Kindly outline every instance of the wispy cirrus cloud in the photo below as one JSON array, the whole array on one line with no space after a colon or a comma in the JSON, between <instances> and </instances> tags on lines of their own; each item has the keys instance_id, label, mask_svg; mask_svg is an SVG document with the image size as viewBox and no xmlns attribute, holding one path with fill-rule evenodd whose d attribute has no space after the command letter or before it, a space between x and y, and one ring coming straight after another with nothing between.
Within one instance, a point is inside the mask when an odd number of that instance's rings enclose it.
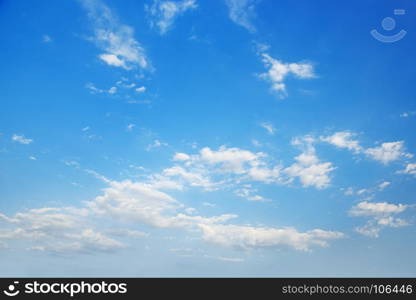
<instances>
[{"instance_id":1,"label":"wispy cirrus cloud","mask_svg":"<svg viewBox=\"0 0 416 300\"><path fill-rule=\"evenodd\" d=\"M364 235L375 238L379 236L380 230L386 227L391 227L395 228L409 225L408 221L394 216L401 213L410 207L409 205L386 203L388 202L369 202L365 201L359 203L353 207L349 212L350 215L354 217L365 217L370 219L364 226L355 228L357 232Z\"/></svg>"},{"instance_id":2,"label":"wispy cirrus cloud","mask_svg":"<svg viewBox=\"0 0 416 300\"><path fill-rule=\"evenodd\" d=\"M145 9L147 12L150 19L150 23L151 27L157 27L161 35L166 34L172 27L176 19L187 11L195 9L198 7L196 0L169 1L153 0L152 5L145 5Z\"/></svg>"},{"instance_id":3,"label":"wispy cirrus cloud","mask_svg":"<svg viewBox=\"0 0 416 300\"><path fill-rule=\"evenodd\" d=\"M229 18L235 23L247 29L249 32L254 33L256 30L255 26L252 24L252 20L256 17L255 9L256 5L260 0L225 0L227 6L229 10Z\"/></svg>"},{"instance_id":4,"label":"wispy cirrus cloud","mask_svg":"<svg viewBox=\"0 0 416 300\"><path fill-rule=\"evenodd\" d=\"M79 0L88 13L88 15L93 24L94 36L90 38L103 52L97 56L109 66L118 67L128 70L138 67L145 69L152 69L151 65L145 53L144 49L134 36L134 29L130 26L120 23L119 19L110 8L100 0Z\"/></svg>"},{"instance_id":5,"label":"wispy cirrus cloud","mask_svg":"<svg viewBox=\"0 0 416 300\"><path fill-rule=\"evenodd\" d=\"M268 133L268 134L273 135L275 134L276 130L276 129L273 125L272 123L268 122L263 122L259 124L261 125L260 126L265 129Z\"/></svg>"}]
</instances>

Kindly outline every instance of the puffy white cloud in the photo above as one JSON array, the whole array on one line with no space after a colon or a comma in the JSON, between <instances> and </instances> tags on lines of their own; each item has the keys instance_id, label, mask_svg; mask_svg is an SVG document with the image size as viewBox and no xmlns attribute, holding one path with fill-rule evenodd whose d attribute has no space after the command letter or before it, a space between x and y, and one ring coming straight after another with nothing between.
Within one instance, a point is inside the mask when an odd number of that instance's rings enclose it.
<instances>
[{"instance_id":1,"label":"puffy white cloud","mask_svg":"<svg viewBox=\"0 0 416 300\"><path fill-rule=\"evenodd\" d=\"M251 152L247 150L243 150L238 148L227 148L226 146L222 146L216 151L206 147L200 150L199 160L210 165L219 165L221 169L225 172L240 174L244 173L247 165L254 166L252 167L259 165L259 159L265 156L265 154L260 152L256 153Z\"/></svg>"},{"instance_id":2,"label":"puffy white cloud","mask_svg":"<svg viewBox=\"0 0 416 300\"><path fill-rule=\"evenodd\" d=\"M264 128L270 135L274 135L276 131L276 128L269 122L264 122L259 125Z\"/></svg>"},{"instance_id":3,"label":"puffy white cloud","mask_svg":"<svg viewBox=\"0 0 416 300\"><path fill-rule=\"evenodd\" d=\"M251 21L255 16L255 6L258 0L225 0L226 3L229 9L229 16L232 21L237 24L245 28L251 32L255 32L255 28Z\"/></svg>"},{"instance_id":4,"label":"puffy white cloud","mask_svg":"<svg viewBox=\"0 0 416 300\"><path fill-rule=\"evenodd\" d=\"M98 56L100 57L99 58L106 63L111 66L126 68L128 68L124 60L121 59L117 56L113 54L102 54Z\"/></svg>"},{"instance_id":5,"label":"puffy white cloud","mask_svg":"<svg viewBox=\"0 0 416 300\"><path fill-rule=\"evenodd\" d=\"M415 175L416 177L416 163L408 163L405 168L404 170L397 172L403 174Z\"/></svg>"},{"instance_id":6,"label":"puffy white cloud","mask_svg":"<svg viewBox=\"0 0 416 300\"><path fill-rule=\"evenodd\" d=\"M109 94L113 94L117 93L117 88L115 87L111 87L108 91Z\"/></svg>"},{"instance_id":7,"label":"puffy white cloud","mask_svg":"<svg viewBox=\"0 0 416 300\"><path fill-rule=\"evenodd\" d=\"M378 237L380 230L384 227L400 227L409 225L408 222L400 218L393 216L403 212L410 207L408 205L398 204L392 204L385 202L369 202L365 201L359 203L352 208L349 212L350 215L356 217L367 217L371 219L363 226L356 228L356 231L361 234L372 237Z\"/></svg>"},{"instance_id":8,"label":"puffy white cloud","mask_svg":"<svg viewBox=\"0 0 416 300\"><path fill-rule=\"evenodd\" d=\"M310 250L311 247L316 246L324 247L328 245L327 241L329 240L342 238L344 236L341 232L325 231L320 229L316 229L304 232L300 232L293 228L281 228L259 227L232 225L210 224L199 224L202 231L202 237L205 241L225 247L246 250L250 249L269 248L291 248L297 250L305 251Z\"/></svg>"},{"instance_id":9,"label":"puffy white cloud","mask_svg":"<svg viewBox=\"0 0 416 300\"><path fill-rule=\"evenodd\" d=\"M279 60L272 58L268 53L262 53L261 55L264 66L268 68L267 72L259 74L259 77L271 83L271 89L276 92L277 92L280 97L283 98L287 96L286 87L284 81L287 76L291 74L298 78L303 79L309 79L315 77L313 65L309 63L285 63Z\"/></svg>"},{"instance_id":10,"label":"puffy white cloud","mask_svg":"<svg viewBox=\"0 0 416 300\"><path fill-rule=\"evenodd\" d=\"M187 11L197 8L196 0L169 1L153 0L153 4L150 6L144 6L151 20L150 23L151 27L157 26L161 35L165 34L172 26L177 17L183 14Z\"/></svg>"},{"instance_id":11,"label":"puffy white cloud","mask_svg":"<svg viewBox=\"0 0 416 300\"><path fill-rule=\"evenodd\" d=\"M182 166L176 166L175 170L183 174L186 172L194 174L194 178L198 174L197 178L207 178L207 180L212 176L221 177L224 179L214 184L210 181L210 187L219 186L223 180L228 183L237 182L243 180L251 180L265 182L265 183L280 182L281 166L277 166L269 167L264 159L268 156L264 153L260 152L255 153L250 151L238 148L228 148L222 145L217 151L207 147L202 148L197 155L190 155L183 153L176 153L173 160L185 164Z\"/></svg>"},{"instance_id":12,"label":"puffy white cloud","mask_svg":"<svg viewBox=\"0 0 416 300\"><path fill-rule=\"evenodd\" d=\"M295 158L296 162L282 171L291 177L298 177L304 187L314 186L318 189L323 189L329 186L331 179L328 175L336 168L329 162L320 162L318 158L315 153L315 149L311 147L307 150Z\"/></svg>"},{"instance_id":13,"label":"puffy white cloud","mask_svg":"<svg viewBox=\"0 0 416 300\"><path fill-rule=\"evenodd\" d=\"M23 135L13 134L13 136L11 138L12 141L15 142L22 144L26 144L25 145L29 144L33 142L33 139L27 138Z\"/></svg>"},{"instance_id":14,"label":"puffy white cloud","mask_svg":"<svg viewBox=\"0 0 416 300\"><path fill-rule=\"evenodd\" d=\"M23 240L33 245L30 249L38 251L45 251L63 254L105 252L115 251L128 245L107 236L113 236L125 238L134 238L148 236L144 232L123 228L98 232L94 227L96 221L101 220L108 224L116 224L115 228L119 228L121 224L147 225L158 228L173 229L181 229L201 234L203 240L223 246L245 249L275 247L288 247L300 250L307 250L313 246L326 246L329 240L343 237L341 233L316 229L301 233L292 228L264 228L223 224L238 216L234 214L225 214L207 217L195 215L196 210L183 204L164 192L160 191L162 181L155 175L149 177L149 182L134 182L129 180L119 181L113 181L91 170L85 170L107 184L101 195L86 203L84 208L67 207L55 208L48 207L16 213L12 218L0 213L0 222L7 224L0 229L0 243L9 240ZM183 172L177 168L165 169L166 176ZM253 201L260 201L259 195L249 194ZM214 206L209 203L202 203L206 206Z\"/></svg>"},{"instance_id":15,"label":"puffy white cloud","mask_svg":"<svg viewBox=\"0 0 416 300\"><path fill-rule=\"evenodd\" d=\"M88 206L95 214L109 216L118 220L135 222L161 228L176 228L191 227L197 224L208 224L220 222L224 222L237 216L230 214L226 214L213 217L191 216L185 214L177 211L186 210L185 206L167 194L156 189L150 184L126 180L121 182L113 181L108 182L111 185L103 190L104 194L89 202Z\"/></svg>"},{"instance_id":16,"label":"puffy white cloud","mask_svg":"<svg viewBox=\"0 0 416 300\"><path fill-rule=\"evenodd\" d=\"M400 204L396 205L394 204L390 204L386 202L361 202L355 206L349 211L352 216L387 216L393 214L397 214L402 212L408 208L408 206Z\"/></svg>"},{"instance_id":17,"label":"puffy white cloud","mask_svg":"<svg viewBox=\"0 0 416 300\"><path fill-rule=\"evenodd\" d=\"M149 69L151 67L144 50L138 41L134 37L134 31L132 27L119 23L117 16L113 13L109 7L99 0L81 0L83 7L87 10L88 14L94 25L94 37L90 39L95 42L99 48L105 52L98 56L99 58L110 66L119 67L129 70L138 66L144 69Z\"/></svg>"},{"instance_id":18,"label":"puffy white cloud","mask_svg":"<svg viewBox=\"0 0 416 300\"><path fill-rule=\"evenodd\" d=\"M353 139L354 138L356 134L353 133L348 131L340 131L342 132L337 132L330 136L319 138L323 141L331 144L337 147L341 148L345 148L352 151L356 153L360 152L363 148L359 145L358 141Z\"/></svg>"},{"instance_id":19,"label":"puffy white cloud","mask_svg":"<svg viewBox=\"0 0 416 300\"><path fill-rule=\"evenodd\" d=\"M184 153L175 153L173 160L176 161L185 161L190 159L190 156L188 154Z\"/></svg>"},{"instance_id":20,"label":"puffy white cloud","mask_svg":"<svg viewBox=\"0 0 416 300\"><path fill-rule=\"evenodd\" d=\"M412 154L405 152L404 143L403 141L398 141L396 142L386 142L377 147L371 148L366 149L365 152L369 157L384 164L387 164L391 162L399 159L403 157L408 158L412 158L413 156Z\"/></svg>"}]
</instances>

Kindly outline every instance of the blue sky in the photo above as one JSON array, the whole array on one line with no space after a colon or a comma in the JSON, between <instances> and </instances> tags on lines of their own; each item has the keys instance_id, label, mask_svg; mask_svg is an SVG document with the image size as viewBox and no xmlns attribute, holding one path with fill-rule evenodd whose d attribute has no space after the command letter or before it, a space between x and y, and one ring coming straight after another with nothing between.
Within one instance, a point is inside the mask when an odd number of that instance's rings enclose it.
<instances>
[{"instance_id":1,"label":"blue sky","mask_svg":"<svg viewBox=\"0 0 416 300\"><path fill-rule=\"evenodd\" d=\"M1 66L0 157L0 276L415 276L416 146L415 57L416 5L411 1L321 1L221 0L135 1L87 0L50 2L52 1L0 1ZM407 33L393 44L375 39L369 32L374 29L384 36L394 36L404 29Z\"/></svg>"}]
</instances>

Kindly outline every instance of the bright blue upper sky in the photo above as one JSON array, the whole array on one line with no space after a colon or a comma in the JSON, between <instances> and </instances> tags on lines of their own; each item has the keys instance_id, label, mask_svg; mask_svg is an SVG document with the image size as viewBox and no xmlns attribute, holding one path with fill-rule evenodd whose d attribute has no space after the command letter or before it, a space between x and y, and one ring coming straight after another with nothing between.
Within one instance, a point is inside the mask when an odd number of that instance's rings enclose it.
<instances>
[{"instance_id":1,"label":"bright blue upper sky","mask_svg":"<svg viewBox=\"0 0 416 300\"><path fill-rule=\"evenodd\" d=\"M357 1L187 0L173 1L149 0L9 1L0 1L0 87L2 91L0 119L0 276L389 276L415 276L416 168L416 105L414 87L416 75L416 4L411 1ZM382 42L388 36L398 37L394 43ZM375 29L381 36L379 41L369 33Z\"/></svg>"}]
</instances>

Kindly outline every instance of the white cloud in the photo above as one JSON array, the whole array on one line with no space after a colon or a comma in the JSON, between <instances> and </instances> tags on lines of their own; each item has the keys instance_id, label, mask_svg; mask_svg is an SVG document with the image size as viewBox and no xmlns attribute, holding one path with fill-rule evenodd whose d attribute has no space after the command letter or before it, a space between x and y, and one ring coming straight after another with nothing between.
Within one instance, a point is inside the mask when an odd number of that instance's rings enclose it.
<instances>
[{"instance_id":1,"label":"white cloud","mask_svg":"<svg viewBox=\"0 0 416 300\"><path fill-rule=\"evenodd\" d=\"M272 124L269 122L264 122L259 125L264 128L270 135L274 135L276 131L276 128L274 128L273 124Z\"/></svg>"},{"instance_id":2,"label":"white cloud","mask_svg":"<svg viewBox=\"0 0 416 300\"><path fill-rule=\"evenodd\" d=\"M267 72L259 74L259 77L271 83L271 90L277 92L280 98L284 98L287 96L286 87L284 81L287 76L291 74L298 78L303 79L307 79L314 78L315 76L312 64L308 63L285 63L279 60L272 58L268 53L262 53L261 55L264 66L268 68Z\"/></svg>"},{"instance_id":3,"label":"white cloud","mask_svg":"<svg viewBox=\"0 0 416 300\"><path fill-rule=\"evenodd\" d=\"M157 26L161 35L165 34L173 25L177 17L183 15L186 11L198 8L197 7L196 0L171 1L153 0L153 4L150 6L145 5L145 8L151 20L150 23L151 27Z\"/></svg>"},{"instance_id":4,"label":"white cloud","mask_svg":"<svg viewBox=\"0 0 416 300\"><path fill-rule=\"evenodd\" d=\"M384 164L387 164L391 162L399 159L403 157L408 158L412 158L413 156L412 154L405 152L404 145L404 141L399 141L395 142L388 142L382 143L379 147L369 148L365 150L365 153L371 158Z\"/></svg>"},{"instance_id":5,"label":"white cloud","mask_svg":"<svg viewBox=\"0 0 416 300\"><path fill-rule=\"evenodd\" d=\"M208 202L203 202L202 205L208 207L215 207L216 205L212 203Z\"/></svg>"},{"instance_id":6,"label":"white cloud","mask_svg":"<svg viewBox=\"0 0 416 300\"><path fill-rule=\"evenodd\" d=\"M355 216L387 216L393 214L397 214L402 212L408 208L408 206L400 204L396 205L394 204L390 204L386 202L373 202L375 203L367 202L361 202L353 207L350 211L350 215Z\"/></svg>"},{"instance_id":7,"label":"white cloud","mask_svg":"<svg viewBox=\"0 0 416 300\"><path fill-rule=\"evenodd\" d=\"M131 132L134 128L136 125L131 123L132 124L128 124L126 127L126 130L129 132Z\"/></svg>"},{"instance_id":8,"label":"white cloud","mask_svg":"<svg viewBox=\"0 0 416 300\"><path fill-rule=\"evenodd\" d=\"M99 0L81 0L82 3L94 25L94 37L90 39L95 42L99 48L105 52L97 56L104 62L111 66L123 68L127 70L134 68L138 66L144 69L150 69L151 67L144 50L137 40L134 37L134 31L132 27L119 23L118 19L108 6Z\"/></svg>"},{"instance_id":9,"label":"white cloud","mask_svg":"<svg viewBox=\"0 0 416 300\"><path fill-rule=\"evenodd\" d=\"M33 142L33 139L27 138L23 135L13 134L13 136L11 138L12 141L15 142L22 144L26 144L25 145L29 144Z\"/></svg>"},{"instance_id":10,"label":"white cloud","mask_svg":"<svg viewBox=\"0 0 416 300\"><path fill-rule=\"evenodd\" d=\"M351 151L356 154L361 153L365 154L372 159L382 163L386 165L393 161L398 160L404 158L412 158L413 155L405 151L404 141L388 142L383 142L380 146L366 149L359 145L358 141L353 138L357 135L355 133L348 131L342 131L336 132L330 136L321 136L320 139L321 141L326 142L335 146L339 148L345 148Z\"/></svg>"},{"instance_id":11,"label":"white cloud","mask_svg":"<svg viewBox=\"0 0 416 300\"><path fill-rule=\"evenodd\" d=\"M279 164L273 166L267 160L268 156L262 152L256 153L238 148L229 148L222 146L217 150L213 150L207 147L202 148L197 155L191 155L184 153L176 153L173 160L183 165L173 167L164 175L168 176L179 175L185 177L194 186L202 186L208 190L213 190L229 186L240 185L241 183L249 181L256 181L264 183L288 184L298 177L304 187L313 186L319 189L327 188L331 180L328 174L336 168L329 162L321 162L316 155L314 147L310 144L313 142L311 137L304 137L302 141L294 140L293 144L298 145L302 143L308 143L303 153L295 158L297 162L285 168ZM260 200L260 197L254 197L250 200ZM214 181L210 178L221 178L221 180ZM201 180L205 177L205 181Z\"/></svg>"},{"instance_id":12,"label":"white cloud","mask_svg":"<svg viewBox=\"0 0 416 300\"><path fill-rule=\"evenodd\" d=\"M252 139L251 141L253 145L257 147L261 147L262 145L262 143L255 139Z\"/></svg>"},{"instance_id":13,"label":"white cloud","mask_svg":"<svg viewBox=\"0 0 416 300\"><path fill-rule=\"evenodd\" d=\"M209 217L194 215L196 210L183 204L164 192L160 191L151 179L147 182L136 182L128 180L120 181L113 181L91 170L85 170L107 184L102 194L86 204L84 208L66 207L58 208L48 207L16 213L12 218L0 213L0 222L6 222L7 226L2 226L0 230L0 243L9 240L23 240L33 245L30 249L38 251L45 251L63 254L104 252L115 251L128 245L107 236L130 238L144 237L148 234L139 231L123 228L99 232L94 227L95 220L101 220L100 224L116 225L132 223L136 225L147 225L159 228L188 230L202 235L203 240L222 246L244 249L287 247L299 250L308 250L313 246L327 246L328 240L337 239L343 237L342 233L316 229L307 231L303 233L291 228L280 228L254 227L223 224L238 216L234 214L225 214ZM204 206L214 206L205 201Z\"/></svg>"},{"instance_id":14,"label":"white cloud","mask_svg":"<svg viewBox=\"0 0 416 300\"><path fill-rule=\"evenodd\" d=\"M115 87L111 87L108 91L109 94L113 94L117 93L117 88Z\"/></svg>"},{"instance_id":15,"label":"white cloud","mask_svg":"<svg viewBox=\"0 0 416 300\"><path fill-rule=\"evenodd\" d=\"M337 132L330 136L319 138L323 141L331 144L337 147L342 148L346 148L356 153L360 152L363 148L359 145L358 141L354 140L353 139L356 134L353 133L348 131L340 131L342 132Z\"/></svg>"},{"instance_id":16,"label":"white cloud","mask_svg":"<svg viewBox=\"0 0 416 300\"><path fill-rule=\"evenodd\" d=\"M99 89L96 87L95 86L93 83L87 83L85 86L85 88L89 89L91 93L101 93L105 91L101 89Z\"/></svg>"},{"instance_id":17,"label":"white cloud","mask_svg":"<svg viewBox=\"0 0 416 300\"><path fill-rule=\"evenodd\" d=\"M44 34L42 37L42 41L46 43L52 42L52 38L48 35Z\"/></svg>"},{"instance_id":18,"label":"white cloud","mask_svg":"<svg viewBox=\"0 0 416 300\"><path fill-rule=\"evenodd\" d=\"M257 227L234 225L208 224L199 224L202 231L202 238L206 241L221 246L244 250L264 248L291 248L297 250L306 251L315 246L325 247L328 245L327 241L329 240L342 238L344 235L339 232L325 231L320 229L316 229L304 232L300 232L293 228L281 228Z\"/></svg>"},{"instance_id":19,"label":"white cloud","mask_svg":"<svg viewBox=\"0 0 416 300\"><path fill-rule=\"evenodd\" d=\"M113 181L108 182L110 186L104 189L104 194L96 198L95 201L88 202L88 206L95 214L109 216L118 220L131 221L161 228L184 228L193 227L197 224L208 224L224 222L236 217L236 215L228 214L213 217L191 216L177 211L182 211L186 212L186 207L182 204L167 194L156 189L150 184L126 180L121 182Z\"/></svg>"},{"instance_id":20,"label":"white cloud","mask_svg":"<svg viewBox=\"0 0 416 300\"><path fill-rule=\"evenodd\" d=\"M400 113L400 117L404 118L408 118L409 117L414 116L416 115L416 111L408 111L410 112L405 112L401 114Z\"/></svg>"},{"instance_id":21,"label":"white cloud","mask_svg":"<svg viewBox=\"0 0 416 300\"><path fill-rule=\"evenodd\" d=\"M127 69L128 68L125 63L125 61L118 58L119 57L113 54L102 54L98 56L100 57L99 58L106 63L111 66L120 67Z\"/></svg>"},{"instance_id":22,"label":"white cloud","mask_svg":"<svg viewBox=\"0 0 416 300\"><path fill-rule=\"evenodd\" d=\"M305 137L307 145L306 146L306 150L295 158L296 162L283 170L288 176L292 177L298 177L304 187L314 186L318 189L323 189L329 186L331 179L328 175L336 168L329 162L321 162L316 155L314 147L310 144L311 142L311 137ZM300 143L299 139L295 139L292 143L296 145Z\"/></svg>"},{"instance_id":23,"label":"white cloud","mask_svg":"<svg viewBox=\"0 0 416 300\"><path fill-rule=\"evenodd\" d=\"M353 195L354 193L354 189L351 187L347 187L349 188L345 189L344 194L347 195Z\"/></svg>"},{"instance_id":24,"label":"white cloud","mask_svg":"<svg viewBox=\"0 0 416 300\"><path fill-rule=\"evenodd\" d=\"M87 126L81 129L81 130L85 132L86 131L90 130L90 128L91 127Z\"/></svg>"},{"instance_id":25,"label":"white cloud","mask_svg":"<svg viewBox=\"0 0 416 300\"><path fill-rule=\"evenodd\" d=\"M185 161L190 159L191 157L185 153L175 153L173 160L176 161Z\"/></svg>"},{"instance_id":26,"label":"white cloud","mask_svg":"<svg viewBox=\"0 0 416 300\"><path fill-rule=\"evenodd\" d=\"M260 195L256 194L257 190L250 187L251 186L247 186L242 188L241 188L234 191L235 194L240 197L247 199L249 201L251 201L268 202L272 200L268 199L267 199Z\"/></svg>"},{"instance_id":27,"label":"white cloud","mask_svg":"<svg viewBox=\"0 0 416 300\"><path fill-rule=\"evenodd\" d=\"M152 144L149 144L146 149L147 151L151 151L152 149L161 147L166 146L168 146L168 144L160 141L156 139L157 140L154 140Z\"/></svg>"},{"instance_id":28,"label":"white cloud","mask_svg":"<svg viewBox=\"0 0 416 300\"><path fill-rule=\"evenodd\" d=\"M378 237L380 230L384 227L400 227L409 225L408 222L400 218L395 217L393 216L403 212L410 207L408 205L398 204L398 205L385 202L368 202L364 201L354 206L349 212L350 215L356 217L366 217L371 219L363 226L356 228L356 231L361 234L372 237Z\"/></svg>"},{"instance_id":29,"label":"white cloud","mask_svg":"<svg viewBox=\"0 0 416 300\"><path fill-rule=\"evenodd\" d=\"M105 232L109 235L119 237L126 237L139 238L148 237L149 235L150 234L141 231L126 229L112 229Z\"/></svg>"},{"instance_id":30,"label":"white cloud","mask_svg":"<svg viewBox=\"0 0 416 300\"><path fill-rule=\"evenodd\" d=\"M208 147L201 149L198 159L203 162L210 165L219 165L220 169L225 172L239 174L245 173L245 167L249 165L254 167L259 165L258 160L266 155L260 152L256 153L251 152L247 150L243 150L238 148L228 148L225 146L221 146L218 151L212 150Z\"/></svg>"},{"instance_id":31,"label":"white cloud","mask_svg":"<svg viewBox=\"0 0 416 300\"><path fill-rule=\"evenodd\" d=\"M50 207L46 207L17 213L10 218L0 214L0 219L8 223L0 231L0 238L10 240L25 240L35 245L29 249L33 250L72 254L70 253L81 252L85 253L92 252L106 252L116 250L125 246L116 240L111 239L89 227L88 222L89 211L86 208L82 209L71 207L56 208Z\"/></svg>"},{"instance_id":32,"label":"white cloud","mask_svg":"<svg viewBox=\"0 0 416 300\"><path fill-rule=\"evenodd\" d=\"M386 181L382 182L382 183L378 185L379 190L381 191L383 190L391 184L391 182Z\"/></svg>"},{"instance_id":33,"label":"white cloud","mask_svg":"<svg viewBox=\"0 0 416 300\"><path fill-rule=\"evenodd\" d=\"M244 259L240 258L231 257L217 256L204 255L205 258L209 258L218 260L227 262L238 263L244 262Z\"/></svg>"},{"instance_id":34,"label":"white cloud","mask_svg":"<svg viewBox=\"0 0 416 300\"><path fill-rule=\"evenodd\" d=\"M33 156L29 156L29 159L32 160L36 161L37 159L37 158Z\"/></svg>"},{"instance_id":35,"label":"white cloud","mask_svg":"<svg viewBox=\"0 0 416 300\"><path fill-rule=\"evenodd\" d=\"M256 0L225 0L227 5L229 9L229 16L232 21L237 24L245 28L251 32L255 32L256 30L254 26L250 21L256 16L255 11L255 6L258 1Z\"/></svg>"},{"instance_id":36,"label":"white cloud","mask_svg":"<svg viewBox=\"0 0 416 300\"><path fill-rule=\"evenodd\" d=\"M403 174L415 175L416 177L416 163L409 163L407 164L405 169L401 171L398 171L398 173Z\"/></svg>"},{"instance_id":37,"label":"white cloud","mask_svg":"<svg viewBox=\"0 0 416 300\"><path fill-rule=\"evenodd\" d=\"M208 191L212 191L217 189L218 183L212 182L207 174L201 170L187 170L180 166L174 166L163 170L163 175L172 178L180 178L184 181L191 186L196 187L201 187Z\"/></svg>"},{"instance_id":38,"label":"white cloud","mask_svg":"<svg viewBox=\"0 0 416 300\"><path fill-rule=\"evenodd\" d=\"M146 91L146 87L144 86L142 86L135 89L135 91L139 93L142 93Z\"/></svg>"}]
</instances>

